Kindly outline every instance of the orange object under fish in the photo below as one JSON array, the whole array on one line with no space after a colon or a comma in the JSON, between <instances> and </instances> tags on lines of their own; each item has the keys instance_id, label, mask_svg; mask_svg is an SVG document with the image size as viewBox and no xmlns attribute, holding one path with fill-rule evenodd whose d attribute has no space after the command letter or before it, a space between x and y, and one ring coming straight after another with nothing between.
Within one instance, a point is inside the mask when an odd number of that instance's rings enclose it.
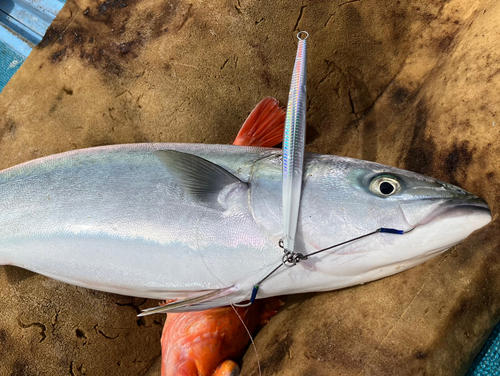
<instances>
[{"instance_id":1,"label":"orange object under fish","mask_svg":"<svg viewBox=\"0 0 500 376\"><path fill-rule=\"evenodd\" d=\"M277 297L268 299L258 300L248 307L221 307L199 312L173 313L168 313L162 336L162 376L226 376L239 374L239 369L236 363L228 360L235 360L240 358L250 339L247 329L252 334L259 325L264 325L278 310L282 303Z\"/></svg>"}]
</instances>

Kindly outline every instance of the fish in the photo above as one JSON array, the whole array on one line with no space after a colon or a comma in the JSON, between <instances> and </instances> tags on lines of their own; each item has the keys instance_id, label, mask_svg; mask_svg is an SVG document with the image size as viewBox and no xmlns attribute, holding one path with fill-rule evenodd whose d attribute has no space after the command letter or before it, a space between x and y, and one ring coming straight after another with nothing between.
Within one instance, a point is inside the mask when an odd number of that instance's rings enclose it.
<instances>
[{"instance_id":1,"label":"fish","mask_svg":"<svg viewBox=\"0 0 500 376\"><path fill-rule=\"evenodd\" d=\"M257 299L295 293L327 291L364 283L394 274L426 261L456 244L491 221L490 209L482 199L456 186L422 175L372 162L330 155L306 153L304 160L304 180L294 250L305 255L316 253L292 267L276 269L282 263L283 251L279 245L283 233L281 181L281 149L227 145L146 143L106 146L70 151L26 162L0 172L0 264L17 266L74 285L124 295L165 300L178 299L163 309L178 312L208 309L249 300L259 284ZM378 232L380 228L398 229L400 234Z\"/></svg>"},{"instance_id":2,"label":"fish","mask_svg":"<svg viewBox=\"0 0 500 376\"><path fill-rule=\"evenodd\" d=\"M239 359L250 341L251 337L258 326L265 325L277 312L282 303L279 298L268 298L246 307L227 306L192 312L168 313L161 339L162 354L161 371L161 376L238 376L240 369L235 360ZM285 124L285 112L276 99L267 96L253 110L244 123L233 144L243 146L274 146L282 142L282 137Z\"/></svg>"}]
</instances>

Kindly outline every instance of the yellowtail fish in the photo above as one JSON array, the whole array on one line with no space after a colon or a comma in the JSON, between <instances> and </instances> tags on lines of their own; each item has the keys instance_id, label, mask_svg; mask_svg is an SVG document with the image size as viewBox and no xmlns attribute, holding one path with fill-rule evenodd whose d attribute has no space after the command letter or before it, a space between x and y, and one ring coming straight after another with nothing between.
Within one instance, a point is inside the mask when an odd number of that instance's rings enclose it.
<instances>
[{"instance_id":1,"label":"yellowtail fish","mask_svg":"<svg viewBox=\"0 0 500 376\"><path fill-rule=\"evenodd\" d=\"M0 264L11 264L75 285L126 295L160 299L182 299L165 308L178 311L207 309L248 300L255 286L281 263L283 252L278 244L283 235L282 210L282 152L277 149L222 145L149 143L106 146L72 151L30 161L0 172ZM257 298L304 292L332 290L367 282L399 272L431 258L463 240L471 233L490 222L491 216L485 201L453 185L411 172L371 162L335 156L305 153L304 176L294 251L309 255L325 249L292 268L280 268L261 283ZM376 232L381 228L399 229L404 235ZM330 248L345 241L343 246Z\"/></svg>"}]
</instances>

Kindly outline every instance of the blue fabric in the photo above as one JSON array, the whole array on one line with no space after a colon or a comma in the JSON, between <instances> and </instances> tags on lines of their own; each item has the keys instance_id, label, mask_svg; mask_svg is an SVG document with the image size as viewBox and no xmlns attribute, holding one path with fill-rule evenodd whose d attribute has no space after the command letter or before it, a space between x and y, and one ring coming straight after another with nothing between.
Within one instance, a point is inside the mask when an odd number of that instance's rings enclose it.
<instances>
[{"instance_id":1,"label":"blue fabric","mask_svg":"<svg viewBox=\"0 0 500 376\"><path fill-rule=\"evenodd\" d=\"M500 376L500 322L494 329L480 353L475 360L472 366L466 376Z\"/></svg>"},{"instance_id":2,"label":"blue fabric","mask_svg":"<svg viewBox=\"0 0 500 376\"><path fill-rule=\"evenodd\" d=\"M1 92L9 80L22 64L25 60L23 56L20 55L15 52L8 46L1 41L0 42L0 92Z\"/></svg>"}]
</instances>

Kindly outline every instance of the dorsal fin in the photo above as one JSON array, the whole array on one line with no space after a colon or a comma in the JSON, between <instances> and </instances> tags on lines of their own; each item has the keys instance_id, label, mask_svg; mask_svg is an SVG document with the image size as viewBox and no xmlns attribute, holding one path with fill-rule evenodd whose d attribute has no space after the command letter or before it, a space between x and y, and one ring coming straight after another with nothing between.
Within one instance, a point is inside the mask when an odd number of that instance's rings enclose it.
<instances>
[{"instance_id":1,"label":"dorsal fin","mask_svg":"<svg viewBox=\"0 0 500 376\"><path fill-rule=\"evenodd\" d=\"M217 200L220 192L227 186L234 183L247 184L223 168L203 158L190 154L172 150L159 150L154 152L155 156L165 165L178 184L188 193L192 196L208 206L219 209L221 208Z\"/></svg>"},{"instance_id":2,"label":"dorsal fin","mask_svg":"<svg viewBox=\"0 0 500 376\"><path fill-rule=\"evenodd\" d=\"M241 128L233 144L243 146L249 146L272 147L282 142L283 138L284 126L286 114L284 109L279 106L279 102L275 99L271 97L266 97L253 109Z\"/></svg>"}]
</instances>

